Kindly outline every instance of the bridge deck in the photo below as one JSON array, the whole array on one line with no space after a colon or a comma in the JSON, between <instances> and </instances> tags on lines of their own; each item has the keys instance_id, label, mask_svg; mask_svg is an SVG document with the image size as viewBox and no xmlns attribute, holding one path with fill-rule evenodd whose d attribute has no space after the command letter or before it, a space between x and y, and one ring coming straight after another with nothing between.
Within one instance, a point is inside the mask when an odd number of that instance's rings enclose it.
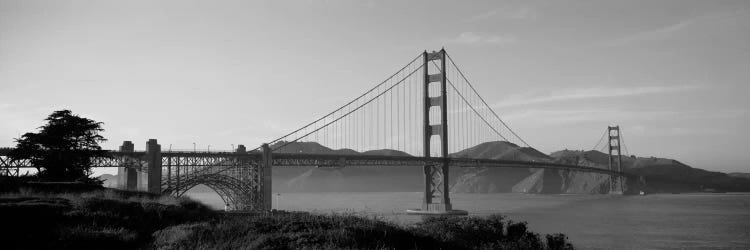
<instances>
[{"instance_id":1,"label":"bridge deck","mask_svg":"<svg viewBox=\"0 0 750 250\"><path fill-rule=\"evenodd\" d=\"M450 158L403 156L366 155L307 154L299 153L275 153L272 155L274 167L301 166L336 167L357 166L419 166L440 164L447 161L448 165L452 167L492 167L515 168L536 168L562 170L590 172L619 176L630 176L630 174L605 169L550 162L523 161L496 159ZM253 151L245 153L225 152L205 152L173 151L171 152L161 152L161 156L165 161L170 158L174 159L181 158L181 166L236 166L238 158L251 164L256 164L262 159L261 152ZM145 156L145 152L130 152L110 151L111 158L94 159L94 167L120 167L125 161L138 164ZM7 159L8 150L0 148L0 157L5 157L0 163L0 167L27 168L33 168L29 162L24 160L14 161Z\"/></svg>"},{"instance_id":2,"label":"bridge deck","mask_svg":"<svg viewBox=\"0 0 750 250\"><path fill-rule=\"evenodd\" d=\"M439 164L445 161L452 167L493 167L516 168L536 168L577 171L592 172L622 176L629 176L627 173L598 168L548 162L514 161L516 160L459 158L418 157L410 156L392 156L370 155L339 155L317 154L288 154L280 153L273 155L274 166L314 166L335 167L358 166L419 166Z\"/></svg>"}]
</instances>

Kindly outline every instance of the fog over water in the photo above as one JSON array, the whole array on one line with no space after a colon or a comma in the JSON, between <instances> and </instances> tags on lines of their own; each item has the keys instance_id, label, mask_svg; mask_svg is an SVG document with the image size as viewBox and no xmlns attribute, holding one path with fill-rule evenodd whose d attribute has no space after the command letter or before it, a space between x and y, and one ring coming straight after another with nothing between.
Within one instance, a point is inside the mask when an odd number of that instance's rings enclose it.
<instances>
[{"instance_id":1,"label":"fog over water","mask_svg":"<svg viewBox=\"0 0 750 250\"><path fill-rule=\"evenodd\" d=\"M502 194L470 194L458 193L451 196L455 208L469 211L471 215L487 215L499 212L512 220L529 222L531 230L542 233L565 233L577 248L588 249L644 249L667 248L732 249L750 249L750 194L746 193L726 194L661 194L642 196L572 195L537 195L508 193ZM365 193L288 193L274 194L273 207L284 210L307 211L322 213L353 213L381 218L401 224L409 224L419 221L421 217L404 214L406 209L419 207L421 203L421 192L369 192ZM224 207L217 194L189 192L188 195L219 209Z\"/></svg>"}]
</instances>

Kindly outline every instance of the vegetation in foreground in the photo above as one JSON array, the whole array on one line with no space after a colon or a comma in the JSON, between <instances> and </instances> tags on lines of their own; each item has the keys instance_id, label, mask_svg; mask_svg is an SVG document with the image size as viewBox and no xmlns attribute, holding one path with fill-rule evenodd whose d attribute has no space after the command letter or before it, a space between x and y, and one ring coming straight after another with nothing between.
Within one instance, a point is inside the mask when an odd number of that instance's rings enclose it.
<instances>
[{"instance_id":1,"label":"vegetation in foreground","mask_svg":"<svg viewBox=\"0 0 750 250\"><path fill-rule=\"evenodd\" d=\"M350 215L316 215L305 213L276 212L250 215L226 215L221 219L206 222L192 223L169 227L155 233L152 247L158 249L573 249L563 234L547 235L544 241L539 235L528 231L525 223L506 222L502 216L496 215L485 218L475 217L433 217L412 226L405 227L378 220Z\"/></svg>"},{"instance_id":2,"label":"vegetation in foreground","mask_svg":"<svg viewBox=\"0 0 750 250\"><path fill-rule=\"evenodd\" d=\"M411 226L401 226L379 220L352 215L317 215L305 213L278 212L260 213L223 213L211 210L205 205L188 199L156 196L142 193L126 192L108 189L77 193L43 193L23 189L19 192L0 194L0 219L3 233L0 237L5 249L356 249L573 249L563 234L541 236L527 230L526 223L506 221L504 217L497 215L484 218L476 217L460 217L430 218Z\"/></svg>"},{"instance_id":3,"label":"vegetation in foreground","mask_svg":"<svg viewBox=\"0 0 750 250\"><path fill-rule=\"evenodd\" d=\"M151 241L153 232L172 225L202 221L211 219L216 214L201 203L187 199L178 199L133 192L124 192L111 189L85 192L57 193L43 193L21 188L20 192L0 194L0 219L3 232L0 237L4 249L136 249L148 245Z\"/></svg>"}]
</instances>

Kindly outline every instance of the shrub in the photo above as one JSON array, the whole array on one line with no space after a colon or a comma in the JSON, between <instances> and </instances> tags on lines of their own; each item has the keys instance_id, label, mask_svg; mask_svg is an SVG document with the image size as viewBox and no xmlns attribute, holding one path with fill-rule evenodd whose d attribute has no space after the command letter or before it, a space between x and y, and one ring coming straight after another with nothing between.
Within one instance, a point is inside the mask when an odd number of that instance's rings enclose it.
<instances>
[{"instance_id":1,"label":"shrub","mask_svg":"<svg viewBox=\"0 0 750 250\"><path fill-rule=\"evenodd\" d=\"M59 239L60 245L56 246L65 249L91 249L92 247L96 248L119 249L133 249L138 247L139 239L138 233L125 228L104 228L92 226L78 226L74 227L60 229Z\"/></svg>"},{"instance_id":2,"label":"shrub","mask_svg":"<svg viewBox=\"0 0 750 250\"><path fill-rule=\"evenodd\" d=\"M546 245L537 234L527 231L526 223L504 222L504 217L497 215L486 217L428 217L424 221L408 227L399 226L386 222L352 215L317 215L305 213L294 213L276 212L235 215L230 214L209 222L186 225L177 225L163 229L154 233L152 248L159 249L184 249L188 248L209 249L227 249L240 248L263 249L433 249L566 249L573 248L566 240L565 236L560 234L549 237Z\"/></svg>"},{"instance_id":3,"label":"shrub","mask_svg":"<svg viewBox=\"0 0 750 250\"><path fill-rule=\"evenodd\" d=\"M567 241L567 237L566 235L557 233L559 234L547 235L546 236L546 245L548 249L555 250L562 250L573 249L573 246L568 242Z\"/></svg>"},{"instance_id":4,"label":"shrub","mask_svg":"<svg viewBox=\"0 0 750 250\"><path fill-rule=\"evenodd\" d=\"M429 217L425 218L423 222L416 224L416 228L424 233L444 242L451 242L463 246L469 246L477 244L486 244L498 241L502 241L504 237L503 232L503 217L499 215L493 215L487 218L475 217L461 217L451 216Z\"/></svg>"},{"instance_id":5,"label":"shrub","mask_svg":"<svg viewBox=\"0 0 750 250\"><path fill-rule=\"evenodd\" d=\"M372 218L348 214L340 215L320 215L297 212L217 213L200 203L189 199L158 196L142 193L108 190L82 193L36 193L29 191L23 194L0 194L0 219L2 227L13 228L7 234L0 234L4 249L127 249L142 248L165 249L233 249L240 248L263 249L543 249L573 249L563 234L546 235L544 240L537 234L529 231L525 222L505 221L504 216L496 215L485 217L427 217L422 222L409 226L402 226Z\"/></svg>"},{"instance_id":6,"label":"shrub","mask_svg":"<svg viewBox=\"0 0 750 250\"><path fill-rule=\"evenodd\" d=\"M9 233L0 234L4 249L96 249L100 248L131 249L148 244L151 240L151 233L172 225L209 220L217 215L206 206L188 199L167 198L130 192L118 193L118 191L100 191L81 193L36 193L28 191L23 194L5 194L0 197L0 220Z\"/></svg>"}]
</instances>

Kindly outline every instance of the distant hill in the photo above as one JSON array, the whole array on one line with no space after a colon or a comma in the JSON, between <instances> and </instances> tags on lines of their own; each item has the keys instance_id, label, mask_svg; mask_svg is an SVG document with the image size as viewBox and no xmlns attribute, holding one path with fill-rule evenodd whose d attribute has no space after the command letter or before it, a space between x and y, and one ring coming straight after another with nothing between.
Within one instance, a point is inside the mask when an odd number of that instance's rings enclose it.
<instances>
[{"instance_id":1,"label":"distant hill","mask_svg":"<svg viewBox=\"0 0 750 250\"><path fill-rule=\"evenodd\" d=\"M734 173L730 173L727 175L734 177L741 178L745 178L750 179L750 173L742 173L736 172Z\"/></svg>"},{"instance_id":2,"label":"distant hill","mask_svg":"<svg viewBox=\"0 0 750 250\"><path fill-rule=\"evenodd\" d=\"M480 167L462 169L459 175L453 178L456 180L451 187L451 192L482 193L515 192L537 192L541 191L542 186L537 184L543 180L529 180L528 178L543 170L540 169L508 168L488 168ZM549 157L533 149L520 147L512 143L501 141L495 141L493 142L486 142L450 155L451 157L464 158L517 160L546 162L551 161Z\"/></svg>"},{"instance_id":3,"label":"distant hill","mask_svg":"<svg viewBox=\"0 0 750 250\"><path fill-rule=\"evenodd\" d=\"M358 152L350 149L344 149L334 150L324 146L316 142L295 142L287 144L287 141L279 141L269 146L275 150L282 146L287 145L273 152L280 153L297 153L320 154L331 154L348 155L359 154Z\"/></svg>"},{"instance_id":4,"label":"distant hill","mask_svg":"<svg viewBox=\"0 0 750 250\"><path fill-rule=\"evenodd\" d=\"M351 166L342 168L324 167L279 167L273 169L273 192L364 192L373 191L377 192L400 191L420 191L423 184L421 180L422 167L384 166L364 167L360 166ZM315 142L293 142L276 152L285 153L337 154L352 155L358 154L369 155L409 156L409 154L400 151L387 149L366 151L361 153L350 149L342 149L334 150ZM278 142L270 147L275 148L285 144L287 142Z\"/></svg>"},{"instance_id":5,"label":"distant hill","mask_svg":"<svg viewBox=\"0 0 750 250\"><path fill-rule=\"evenodd\" d=\"M520 147L515 144L509 142L501 141L495 141L489 142L482 143L473 147L465 149L456 153L450 155L451 157L464 158L491 159L506 159L520 156L522 152L519 151ZM517 152L519 153L512 153Z\"/></svg>"},{"instance_id":6,"label":"distant hill","mask_svg":"<svg viewBox=\"0 0 750 250\"><path fill-rule=\"evenodd\" d=\"M550 156L558 160L569 159L577 157L596 164L604 166L608 166L608 154L598 151L588 150L590 151L572 150L563 150L561 151L553 152ZM653 166L656 165L663 165L682 164L672 159L652 157L621 156L622 162L625 169L633 169Z\"/></svg>"},{"instance_id":7,"label":"distant hill","mask_svg":"<svg viewBox=\"0 0 750 250\"><path fill-rule=\"evenodd\" d=\"M388 149L381 149L379 150L374 150L366 151L361 154L366 155L372 155L391 156L412 156L409 154L401 151Z\"/></svg>"},{"instance_id":8,"label":"distant hill","mask_svg":"<svg viewBox=\"0 0 750 250\"><path fill-rule=\"evenodd\" d=\"M709 171L692 167L673 159L649 157L622 156L623 171L644 177L645 184L644 189L650 192L669 193L715 191L724 191L728 192L739 191L750 191L750 179L732 176L724 173ZM564 150L550 154L559 161L569 163L582 163L603 168L607 168L608 164L608 155L602 152L596 151L578 151Z\"/></svg>"},{"instance_id":9,"label":"distant hill","mask_svg":"<svg viewBox=\"0 0 750 250\"><path fill-rule=\"evenodd\" d=\"M564 171L539 168L535 169L515 168L496 168L482 168L466 169L452 188L452 192L509 192L558 194L563 193L603 193L608 191L609 187L608 176L600 174L571 171ZM483 143L460 152L454 155L461 157L514 160L556 163L560 160L529 147L520 147L511 143L499 141ZM597 164L580 162L576 164L594 167L602 167Z\"/></svg>"}]
</instances>

